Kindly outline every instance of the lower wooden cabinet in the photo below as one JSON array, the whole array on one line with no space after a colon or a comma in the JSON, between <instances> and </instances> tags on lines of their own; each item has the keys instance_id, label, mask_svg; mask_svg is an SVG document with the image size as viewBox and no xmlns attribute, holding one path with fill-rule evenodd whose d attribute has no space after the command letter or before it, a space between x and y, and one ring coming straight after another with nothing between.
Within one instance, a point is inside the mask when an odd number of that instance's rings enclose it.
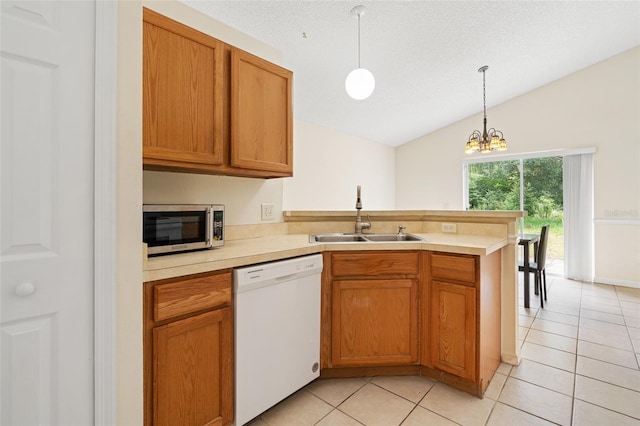
<instances>
[{"instance_id":1,"label":"lower wooden cabinet","mask_svg":"<svg viewBox=\"0 0 640 426\"><path fill-rule=\"evenodd\" d=\"M418 283L416 279L358 279L354 280L333 280L332 358L332 366L353 366L394 365L418 362L417 349L418 328L417 319L418 300L417 295Z\"/></svg>"},{"instance_id":2,"label":"lower wooden cabinet","mask_svg":"<svg viewBox=\"0 0 640 426\"><path fill-rule=\"evenodd\" d=\"M484 256L423 251L347 251L325 253L322 287L322 318L321 377L344 377L362 375L407 374L422 374L479 396L483 395L500 362L500 251Z\"/></svg>"},{"instance_id":3,"label":"lower wooden cabinet","mask_svg":"<svg viewBox=\"0 0 640 426\"><path fill-rule=\"evenodd\" d=\"M231 271L195 275L167 280L145 283L145 339L144 343L145 377L145 425L227 425L233 422L233 319L231 304Z\"/></svg>"},{"instance_id":4,"label":"lower wooden cabinet","mask_svg":"<svg viewBox=\"0 0 640 426\"><path fill-rule=\"evenodd\" d=\"M431 364L434 368L471 380L475 380L476 368L476 289L468 286L436 281L432 281L431 286L431 316L429 320L431 336L427 351L431 358Z\"/></svg>"},{"instance_id":5,"label":"lower wooden cabinet","mask_svg":"<svg viewBox=\"0 0 640 426\"><path fill-rule=\"evenodd\" d=\"M331 346L321 362L324 367L363 367L417 364L419 360L418 339L418 311L419 307L418 252L367 251L363 252L338 252L325 254L325 269L322 274L330 280L325 287L325 300L331 306L324 311L325 318L331 326L323 334L324 347Z\"/></svg>"},{"instance_id":6,"label":"lower wooden cabinet","mask_svg":"<svg viewBox=\"0 0 640 426\"><path fill-rule=\"evenodd\" d=\"M426 269L423 296L430 299L422 321L423 330L422 355L423 373L451 385L479 396L483 395L500 362L501 345L500 336L500 302L501 298L500 261L500 251L485 256L432 252L424 252Z\"/></svg>"}]
</instances>

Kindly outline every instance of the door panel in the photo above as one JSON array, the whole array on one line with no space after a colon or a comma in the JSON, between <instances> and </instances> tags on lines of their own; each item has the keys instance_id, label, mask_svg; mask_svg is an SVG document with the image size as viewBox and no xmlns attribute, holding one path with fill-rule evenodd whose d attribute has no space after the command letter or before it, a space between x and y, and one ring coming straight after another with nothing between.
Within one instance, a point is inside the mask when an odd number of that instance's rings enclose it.
<instances>
[{"instance_id":1,"label":"door panel","mask_svg":"<svg viewBox=\"0 0 640 426\"><path fill-rule=\"evenodd\" d=\"M292 72L238 49L231 49L231 166L242 168L286 173L290 175L293 171L292 126Z\"/></svg>"},{"instance_id":2,"label":"door panel","mask_svg":"<svg viewBox=\"0 0 640 426\"><path fill-rule=\"evenodd\" d=\"M468 286L436 281L432 281L431 317L431 342L432 364L439 369L475 381L476 366L476 289Z\"/></svg>"},{"instance_id":3,"label":"door panel","mask_svg":"<svg viewBox=\"0 0 640 426\"><path fill-rule=\"evenodd\" d=\"M388 365L416 362L418 358L417 297L417 279L391 279L387 280L333 280L332 352L332 365L337 366Z\"/></svg>"},{"instance_id":4,"label":"door panel","mask_svg":"<svg viewBox=\"0 0 640 426\"><path fill-rule=\"evenodd\" d=\"M154 425L161 425L220 425L230 419L231 400L225 391L232 389L232 353L229 349L232 337L232 321L230 308L223 308L198 315L164 325L153 329L154 351L153 371L154 383Z\"/></svg>"},{"instance_id":5,"label":"door panel","mask_svg":"<svg viewBox=\"0 0 640 426\"><path fill-rule=\"evenodd\" d=\"M93 195L95 2L59 2L3 1L1 7L1 45L0 49L1 85L1 174L0 255L2 284L0 328L2 333L2 424L93 424Z\"/></svg>"}]
</instances>

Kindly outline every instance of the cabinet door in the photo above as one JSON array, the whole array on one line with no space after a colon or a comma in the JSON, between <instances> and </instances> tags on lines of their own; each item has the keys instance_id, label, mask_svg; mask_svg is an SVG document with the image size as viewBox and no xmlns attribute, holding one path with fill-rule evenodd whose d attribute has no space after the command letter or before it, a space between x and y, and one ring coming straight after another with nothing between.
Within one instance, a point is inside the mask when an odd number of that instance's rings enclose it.
<instances>
[{"instance_id":1,"label":"cabinet door","mask_svg":"<svg viewBox=\"0 0 640 426\"><path fill-rule=\"evenodd\" d=\"M333 280L332 289L333 296L332 307L332 366L362 366L408 364L418 362L418 330L417 311L418 307L417 294L418 284L416 279L391 279L387 280Z\"/></svg>"},{"instance_id":2,"label":"cabinet door","mask_svg":"<svg viewBox=\"0 0 640 426\"><path fill-rule=\"evenodd\" d=\"M447 283L439 281L432 281L431 308L431 360L434 367L467 379L475 380L476 372L476 289L470 286Z\"/></svg>"},{"instance_id":3,"label":"cabinet door","mask_svg":"<svg viewBox=\"0 0 640 426\"><path fill-rule=\"evenodd\" d=\"M263 171L281 172L285 176L291 176L293 171L292 128L292 72L238 49L232 48L231 53L231 166L241 168Z\"/></svg>"},{"instance_id":4,"label":"cabinet door","mask_svg":"<svg viewBox=\"0 0 640 426\"><path fill-rule=\"evenodd\" d=\"M233 399L231 390L233 386L232 317L230 307L201 314L154 328L153 333L154 354L153 365L154 393L154 425L218 425L229 424L233 419Z\"/></svg>"},{"instance_id":5,"label":"cabinet door","mask_svg":"<svg viewBox=\"0 0 640 426\"><path fill-rule=\"evenodd\" d=\"M196 167L195 164L218 165L223 164L223 109L226 96L224 92L224 43L145 8L143 15L143 159L144 165Z\"/></svg>"}]
</instances>

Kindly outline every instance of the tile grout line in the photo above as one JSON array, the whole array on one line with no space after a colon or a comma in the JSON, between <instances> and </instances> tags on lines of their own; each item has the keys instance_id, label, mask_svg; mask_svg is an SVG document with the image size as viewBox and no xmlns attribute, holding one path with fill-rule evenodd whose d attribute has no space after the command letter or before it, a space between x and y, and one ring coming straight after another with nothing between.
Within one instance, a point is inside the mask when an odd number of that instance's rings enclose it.
<instances>
[{"instance_id":1,"label":"tile grout line","mask_svg":"<svg viewBox=\"0 0 640 426\"><path fill-rule=\"evenodd\" d=\"M578 360L579 354L578 356L580 337L580 327L582 315L582 299L584 288L584 282L581 281L580 304L579 303L580 308L578 312L578 323L576 341L576 353L574 365L573 385L572 398L570 418L570 424L573 425L574 423L576 395L577 370Z\"/></svg>"},{"instance_id":2,"label":"tile grout line","mask_svg":"<svg viewBox=\"0 0 640 426\"><path fill-rule=\"evenodd\" d=\"M635 355L636 362L636 366L640 369L640 361L639 356L634 343L631 333L629 329L630 327L627 321L626 315L624 315L624 311L622 310L622 306L620 306L622 314L622 318L624 322L625 326L627 330L627 334L631 342L631 344L633 351ZM618 289L619 288L615 287L616 294L618 297L618 302L620 302L619 298Z\"/></svg>"}]
</instances>

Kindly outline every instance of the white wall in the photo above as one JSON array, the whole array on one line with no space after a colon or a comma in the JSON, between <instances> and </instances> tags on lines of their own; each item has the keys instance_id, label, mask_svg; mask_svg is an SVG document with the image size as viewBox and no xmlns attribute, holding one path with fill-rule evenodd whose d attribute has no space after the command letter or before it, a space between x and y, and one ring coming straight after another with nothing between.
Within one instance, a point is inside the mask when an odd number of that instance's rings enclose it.
<instances>
[{"instance_id":1,"label":"white wall","mask_svg":"<svg viewBox=\"0 0 640 426\"><path fill-rule=\"evenodd\" d=\"M281 221L283 190L282 179L261 179L207 175L144 171L144 204L170 203L203 204L213 203L225 205L225 225L240 225L261 223L261 203L274 203L276 208L276 219L268 222L272 223Z\"/></svg>"},{"instance_id":2,"label":"white wall","mask_svg":"<svg viewBox=\"0 0 640 426\"><path fill-rule=\"evenodd\" d=\"M640 46L487 110L488 124L503 131L509 145L509 154L573 148L594 147L598 150L594 156L595 265L596 281L640 286ZM472 130L482 128L482 113L472 116L396 148L396 209L411 209L462 208L462 164L467 155L463 153L464 144Z\"/></svg>"},{"instance_id":3,"label":"white wall","mask_svg":"<svg viewBox=\"0 0 640 426\"><path fill-rule=\"evenodd\" d=\"M294 130L294 177L284 179L283 204L284 210L350 210L355 208L357 186L361 184L363 211L373 210L394 209L395 205L395 179L394 148L341 133L331 129L296 120Z\"/></svg>"},{"instance_id":4,"label":"white wall","mask_svg":"<svg viewBox=\"0 0 640 426\"><path fill-rule=\"evenodd\" d=\"M238 225L282 222L282 210L346 210L355 209L357 184L362 186L363 211L393 209L395 202L395 179L394 148L340 133L334 130L299 121L294 121L294 176L290 178L262 179L144 171L144 203L220 203L226 206L226 225ZM276 220L262 222L260 215L261 203L275 203Z\"/></svg>"}]
</instances>

